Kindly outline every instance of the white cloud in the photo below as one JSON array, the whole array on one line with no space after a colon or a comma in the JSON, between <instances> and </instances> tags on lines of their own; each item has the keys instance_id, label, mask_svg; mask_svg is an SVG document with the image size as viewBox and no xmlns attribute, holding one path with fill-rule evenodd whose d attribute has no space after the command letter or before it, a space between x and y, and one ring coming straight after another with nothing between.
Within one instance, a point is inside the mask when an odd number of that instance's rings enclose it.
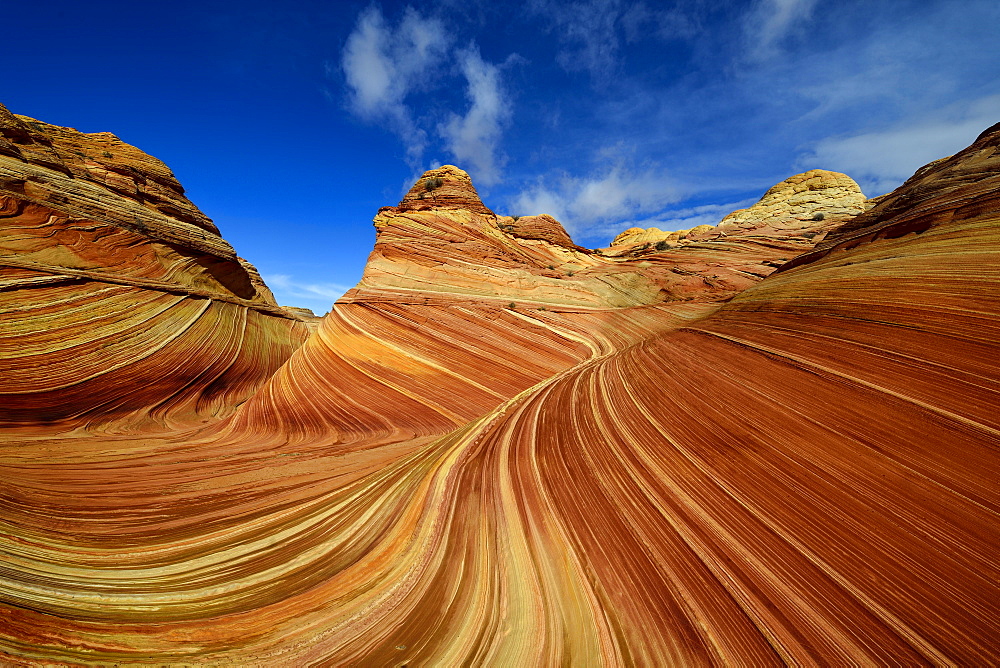
<instances>
[{"instance_id":1,"label":"white cloud","mask_svg":"<svg viewBox=\"0 0 1000 668\"><path fill-rule=\"evenodd\" d=\"M600 231L600 223L624 220L662 209L666 205L679 200L683 194L673 179L661 171L650 169L637 173L620 166L615 166L605 172L587 177L562 176L553 185L542 181L517 195L511 204L516 214L525 215L548 213L562 222L571 233L589 236Z\"/></svg>"},{"instance_id":2,"label":"white cloud","mask_svg":"<svg viewBox=\"0 0 1000 668\"><path fill-rule=\"evenodd\" d=\"M321 315L329 311L333 303L347 291L349 287L333 283L318 283L300 282L292 276L285 274L268 274L261 277L272 291L279 304L291 306L304 306Z\"/></svg>"},{"instance_id":3,"label":"white cloud","mask_svg":"<svg viewBox=\"0 0 1000 668\"><path fill-rule=\"evenodd\" d=\"M816 143L812 149L800 157L797 164L805 168L819 167L844 172L853 177L870 197L893 190L925 163L953 154L969 145L985 129L1000 119L1000 95L993 95L960 105L954 105L929 116L908 119L882 131L826 138Z\"/></svg>"},{"instance_id":4,"label":"white cloud","mask_svg":"<svg viewBox=\"0 0 1000 668\"><path fill-rule=\"evenodd\" d=\"M372 118L388 113L402 112L400 91L393 86L395 75L395 66L388 53L389 34L382 15L376 7L372 6L360 14L355 30L348 38L344 51L342 63L348 84L352 90L352 102L354 110L363 117Z\"/></svg>"},{"instance_id":5,"label":"white cloud","mask_svg":"<svg viewBox=\"0 0 1000 668\"><path fill-rule=\"evenodd\" d=\"M765 60L778 54L781 45L792 32L794 28L808 20L816 4L816 0L762 0L751 13L745 25L746 37L749 47L749 57L753 60Z\"/></svg>"},{"instance_id":6,"label":"white cloud","mask_svg":"<svg viewBox=\"0 0 1000 668\"><path fill-rule=\"evenodd\" d=\"M341 63L348 87L351 111L366 121L384 123L404 141L410 164L419 163L426 145L426 132L418 128L406 100L410 93L423 87L438 63L444 58L450 40L440 20L421 17L413 8L407 8L401 21L395 29L388 25L378 7L372 5L359 14L356 26L346 41Z\"/></svg>"},{"instance_id":7,"label":"white cloud","mask_svg":"<svg viewBox=\"0 0 1000 668\"><path fill-rule=\"evenodd\" d=\"M717 225L726 215L736 210L748 207L756 202L759 198L751 198L722 204L711 204L664 211L655 216L640 220L628 222L624 225L647 228L656 227L665 231L672 231L691 228L703 224Z\"/></svg>"},{"instance_id":8,"label":"white cloud","mask_svg":"<svg viewBox=\"0 0 1000 668\"><path fill-rule=\"evenodd\" d=\"M498 146L503 130L511 115L511 102L501 83L500 67L486 62L482 59L477 48L471 47L461 51L457 55L460 66L467 83L467 95L471 107L463 117L452 113L449 120L441 126L440 133L447 143L447 147L458 163L471 172L476 181L485 185L495 184L499 179L502 159L498 154Z\"/></svg>"},{"instance_id":9,"label":"white cloud","mask_svg":"<svg viewBox=\"0 0 1000 668\"><path fill-rule=\"evenodd\" d=\"M511 116L512 105L502 83L502 67L524 60L513 54L501 66L484 61L474 41L469 47L452 51L452 39L441 20L423 17L409 6L397 26L389 25L378 6L372 5L360 13L355 27L345 43L341 64L348 90L350 111L363 120L384 125L403 140L407 151L407 162L417 175L427 168L424 156L429 144L429 129L437 125L438 134L457 163L472 172L475 179L484 186L498 182L503 159L498 148L502 133ZM454 63L465 80L469 108L465 115L449 113L444 117L414 94L439 89L445 79L455 75Z\"/></svg>"}]
</instances>

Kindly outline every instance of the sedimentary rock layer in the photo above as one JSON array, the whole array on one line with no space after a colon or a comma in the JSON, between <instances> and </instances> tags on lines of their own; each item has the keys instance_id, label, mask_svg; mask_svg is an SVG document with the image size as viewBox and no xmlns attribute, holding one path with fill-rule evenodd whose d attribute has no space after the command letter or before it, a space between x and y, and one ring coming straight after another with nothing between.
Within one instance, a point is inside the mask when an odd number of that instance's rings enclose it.
<instances>
[{"instance_id":1,"label":"sedimentary rock layer","mask_svg":"<svg viewBox=\"0 0 1000 668\"><path fill-rule=\"evenodd\" d=\"M785 261L811 248L824 233L846 219L833 203L843 201L844 179L854 186L857 201L865 201L855 183L843 175L817 177L810 172L785 182L786 188L774 187L765 198L766 221L743 227L727 226L733 234L708 226L689 231L680 244L667 243L662 247L634 243L622 244L604 254L575 245L560 223L550 216L499 217L483 205L465 172L451 165L426 172L398 206L382 208L374 221L378 236L360 284L340 301L371 303L389 300L395 303L466 302L488 300L496 304L605 309L683 300L714 301L731 297L768 274ZM831 210L830 219L816 220L811 208L814 199Z\"/></svg>"},{"instance_id":2,"label":"sedimentary rock layer","mask_svg":"<svg viewBox=\"0 0 1000 668\"><path fill-rule=\"evenodd\" d=\"M995 665L998 661L1000 506L1000 366L1000 205L1000 127L967 150L923 173L817 249L725 301L700 298L613 309L590 304L513 305L465 292L369 285L335 308L312 337L233 415L200 428L136 436L7 429L0 445L0 655L13 662L44 665L110 664L299 666L304 665ZM389 212L373 262L392 254L386 235L455 236L459 252L477 230L485 250L509 243L452 198L449 208ZM457 270L444 266L439 276L454 283ZM480 267L507 261L492 254Z\"/></svg>"},{"instance_id":3,"label":"sedimentary rock layer","mask_svg":"<svg viewBox=\"0 0 1000 668\"><path fill-rule=\"evenodd\" d=\"M164 164L107 133L88 134L19 117L0 107L0 370L0 424L53 424L70 418L80 423L168 423L196 421L228 413L274 372L308 334L300 317L279 308L254 267L237 256L209 219L183 195L183 189Z\"/></svg>"}]
</instances>

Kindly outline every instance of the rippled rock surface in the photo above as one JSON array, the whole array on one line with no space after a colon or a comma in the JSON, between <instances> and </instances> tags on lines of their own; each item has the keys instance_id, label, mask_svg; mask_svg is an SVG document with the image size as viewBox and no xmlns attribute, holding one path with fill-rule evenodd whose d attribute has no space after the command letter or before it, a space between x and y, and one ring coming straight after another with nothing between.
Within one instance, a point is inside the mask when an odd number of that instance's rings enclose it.
<instances>
[{"instance_id":1,"label":"rippled rock surface","mask_svg":"<svg viewBox=\"0 0 1000 668\"><path fill-rule=\"evenodd\" d=\"M0 411L0 426L53 424L73 420L82 425L142 425L141 429L201 422L228 413L257 389L307 337L308 329L297 316L279 308L253 266L238 257L213 224L186 196L165 164L108 133L88 134L17 116L0 106Z\"/></svg>"},{"instance_id":2,"label":"rippled rock surface","mask_svg":"<svg viewBox=\"0 0 1000 668\"><path fill-rule=\"evenodd\" d=\"M459 170L425 176L403 202L377 216L378 239L363 281L263 385L202 425L129 434L87 429L71 419L47 425L7 422L0 438L0 655L10 662L40 665L566 665L997 664L1000 599L998 545L1000 235L1000 126L964 152L932 165L819 243L756 235L741 241L710 240L664 251L637 248L611 258L566 245L550 221L528 221L522 229L487 210ZM708 257L741 255L768 271L713 288ZM27 295L56 288L44 280L3 292L20 300L24 322L60 315L56 297L36 306ZM271 310L258 294L203 300L304 328ZM634 292L605 287L614 273L636 276ZM61 360L47 373L84 374L89 367ZM210 348L226 334L213 329L195 341ZM270 352L244 338L246 350Z\"/></svg>"}]
</instances>

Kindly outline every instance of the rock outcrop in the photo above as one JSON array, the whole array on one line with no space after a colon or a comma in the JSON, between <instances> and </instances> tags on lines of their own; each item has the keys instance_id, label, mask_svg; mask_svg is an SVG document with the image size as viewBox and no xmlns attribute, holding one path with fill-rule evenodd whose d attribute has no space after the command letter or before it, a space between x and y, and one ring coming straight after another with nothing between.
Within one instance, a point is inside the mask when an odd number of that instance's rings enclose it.
<instances>
[{"instance_id":1,"label":"rock outcrop","mask_svg":"<svg viewBox=\"0 0 1000 668\"><path fill-rule=\"evenodd\" d=\"M846 250L880 239L891 239L925 232L945 222L978 218L1000 208L1000 187L995 173L1000 171L997 136L1000 132L999 122L982 133L974 143L956 155L935 161L923 167L895 191L868 201L863 213L852 218L832 232L812 252L796 257L787 269L809 263L838 250Z\"/></svg>"},{"instance_id":2,"label":"rock outcrop","mask_svg":"<svg viewBox=\"0 0 1000 668\"><path fill-rule=\"evenodd\" d=\"M531 307L609 309L681 300L714 301L731 297L773 271L780 264L812 247L817 230L833 227L844 217L784 227L772 222L752 235L748 229L731 236L711 226L700 226L685 232L679 243L668 243L665 249L632 243L600 253L575 245L560 223L548 215L514 217L494 215L479 199L468 175L457 167L447 166L424 173L398 206L381 208L374 221L378 237L361 282L340 303L387 301L408 303L489 301L495 305L518 304ZM797 209L780 220L789 220L799 213Z\"/></svg>"},{"instance_id":3,"label":"rock outcrop","mask_svg":"<svg viewBox=\"0 0 1000 668\"><path fill-rule=\"evenodd\" d=\"M562 225L549 214L527 216L503 217L497 220L500 227L516 238L527 240L538 240L573 250L588 252L588 250L573 243L571 238Z\"/></svg>"},{"instance_id":4,"label":"rock outcrop","mask_svg":"<svg viewBox=\"0 0 1000 668\"><path fill-rule=\"evenodd\" d=\"M845 174L823 170L815 169L791 177L769 189L759 201L749 208L735 211L726 216L716 227L728 233L749 230L759 233L763 230L781 233L812 232L817 229L817 221L836 226L864 211L866 198L855 181Z\"/></svg>"},{"instance_id":5,"label":"rock outcrop","mask_svg":"<svg viewBox=\"0 0 1000 668\"><path fill-rule=\"evenodd\" d=\"M414 185L395 209L397 213L417 211L454 209L492 216L493 212L483 204L468 174L455 166L447 165L427 171Z\"/></svg>"},{"instance_id":6,"label":"rock outcrop","mask_svg":"<svg viewBox=\"0 0 1000 668\"><path fill-rule=\"evenodd\" d=\"M306 337L307 330L297 317L279 308L254 267L237 255L208 218L184 196L182 187L163 163L107 133L87 134L14 115L0 106L0 373L5 378L0 393L0 425L54 423L68 419L93 423L111 420L171 422L202 419L230 411L272 373Z\"/></svg>"},{"instance_id":7,"label":"rock outcrop","mask_svg":"<svg viewBox=\"0 0 1000 668\"><path fill-rule=\"evenodd\" d=\"M843 173L815 169L791 177L772 187L750 208L737 210L727 215L716 226L700 225L688 230L664 231L654 227L644 229L637 227L627 229L612 240L612 247L664 241L673 246L683 242L699 241L726 235L763 235L776 238L800 237L812 240L866 210L866 199L857 183Z\"/></svg>"},{"instance_id":8,"label":"rock outcrop","mask_svg":"<svg viewBox=\"0 0 1000 668\"><path fill-rule=\"evenodd\" d=\"M461 171L445 167L428 177L443 180L376 216L378 239L364 281L247 401L245 380L206 373L188 380L193 393L243 387L203 426L110 435L78 426L0 425L0 659L19 665L658 665L997 665L1000 573L995 551L1000 543L1000 365L1000 263L1000 127L994 127L967 150L927 168L865 213L844 222L818 246L801 236L809 215L747 217L752 233L701 239L667 250L622 248L614 258L569 248L548 219L526 223L520 237L481 203ZM206 308L221 304L270 332L237 342L219 321L180 345L196 360L221 346L269 361L280 327L304 325L216 289ZM76 292L54 293L61 279L16 268L12 294L20 328L82 318ZM129 327L140 347L171 321L147 318L133 300L132 311L95 324L113 333ZM596 285L616 272L636 278L637 306L613 307ZM49 358L50 372L77 378L94 367L70 356ZM557 257L581 267L571 276L544 273ZM153 382L162 367L127 378L129 389ZM66 337L30 339L45 355ZM552 301L509 304L510 295L541 295ZM174 295L182 306L194 298L179 281ZM113 385L94 385L91 391L116 398Z\"/></svg>"}]
</instances>

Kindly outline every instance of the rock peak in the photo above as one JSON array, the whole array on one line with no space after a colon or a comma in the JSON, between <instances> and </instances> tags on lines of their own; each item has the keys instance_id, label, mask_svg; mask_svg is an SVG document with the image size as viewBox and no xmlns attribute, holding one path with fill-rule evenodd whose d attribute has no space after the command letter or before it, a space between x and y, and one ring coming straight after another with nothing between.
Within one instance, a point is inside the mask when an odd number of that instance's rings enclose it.
<instances>
[{"instance_id":1,"label":"rock peak","mask_svg":"<svg viewBox=\"0 0 1000 668\"><path fill-rule=\"evenodd\" d=\"M445 165L438 168L426 171L416 182L397 207L401 211L437 209L463 209L479 213L493 214L493 212L483 204L467 172L453 165Z\"/></svg>"}]
</instances>

